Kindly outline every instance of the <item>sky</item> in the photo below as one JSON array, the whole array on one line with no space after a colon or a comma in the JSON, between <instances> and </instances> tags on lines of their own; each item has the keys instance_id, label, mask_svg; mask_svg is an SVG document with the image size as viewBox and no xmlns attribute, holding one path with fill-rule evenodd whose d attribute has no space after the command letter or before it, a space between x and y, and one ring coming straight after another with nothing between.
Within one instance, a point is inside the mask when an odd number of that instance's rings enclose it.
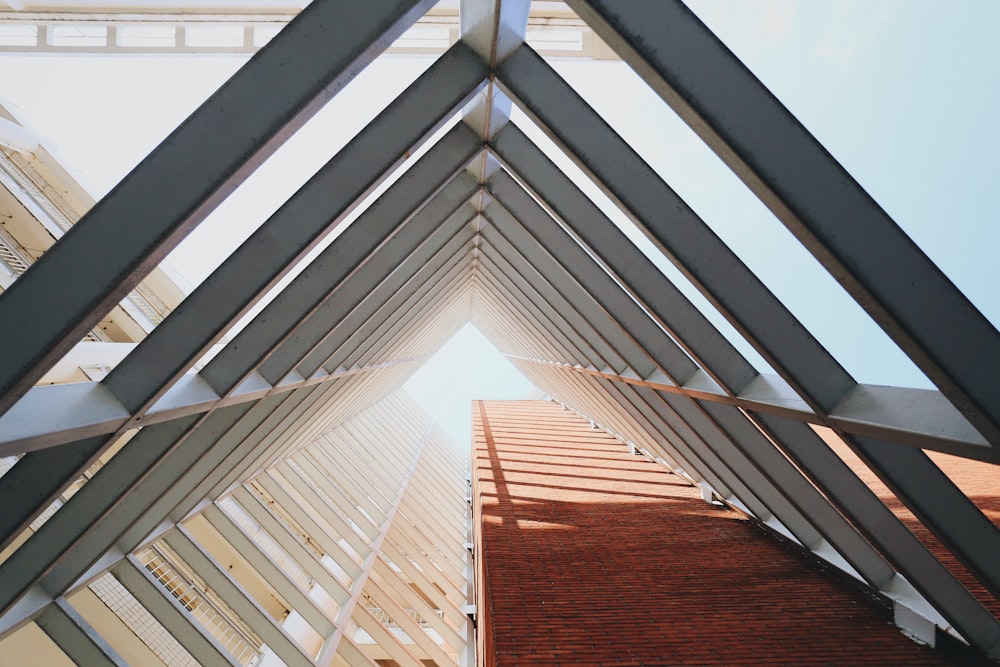
<instances>
[{"instance_id":1,"label":"sky","mask_svg":"<svg viewBox=\"0 0 1000 667\"><path fill-rule=\"evenodd\" d=\"M964 0L960 3L926 0L692 0L689 5L780 99L996 325L1000 320L995 254L1000 240L1000 128L999 41L1000 3L990 0ZM553 65L624 136L860 382L928 387L928 381L727 169L625 65L615 62L564 61ZM73 57L0 55L0 98L43 138L96 197L107 191L241 64L242 59L227 57ZM380 58L241 187L167 260L191 286L196 284L329 157L430 63L429 59ZM532 388L473 328L465 328L407 386L458 441L467 441L470 398L523 398ZM767 366L594 187L516 108L512 118L552 156L762 371Z\"/></svg>"}]
</instances>

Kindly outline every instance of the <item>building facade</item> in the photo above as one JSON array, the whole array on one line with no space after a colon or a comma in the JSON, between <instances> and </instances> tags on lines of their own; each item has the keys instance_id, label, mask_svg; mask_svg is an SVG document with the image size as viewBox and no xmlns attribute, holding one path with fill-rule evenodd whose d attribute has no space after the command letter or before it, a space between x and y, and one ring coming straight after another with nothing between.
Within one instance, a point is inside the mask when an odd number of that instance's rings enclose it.
<instances>
[{"instance_id":1,"label":"building facade","mask_svg":"<svg viewBox=\"0 0 1000 667\"><path fill-rule=\"evenodd\" d=\"M0 450L7 468L0 480L0 636L6 645L87 664L469 664L492 656L481 632L477 658L471 619L484 620L470 577L477 544L461 457L398 387L462 325L471 320L536 387L702 495L754 521L886 602L895 625L925 645L958 640L980 656L1000 657L1000 536L995 509L965 487L940 456L974 461L991 481L1000 461L1000 333L831 155L683 3L579 0L557 3L316 0L300 12L286 5L131 7L137 13L53 10L48 3L14 3L1 17L4 49L23 52L250 51L257 53L100 202L88 202L10 113L2 116L5 204L16 218L1 238L5 272L0 308ZM569 52L588 58L620 58L703 141L935 388L917 389L860 383L726 243L545 58ZM440 55L187 295L154 267L329 101L387 48ZM230 45L195 38L204 20L240 28ZM640 248L613 219L626 219L649 243Z\"/></svg>"}]
</instances>

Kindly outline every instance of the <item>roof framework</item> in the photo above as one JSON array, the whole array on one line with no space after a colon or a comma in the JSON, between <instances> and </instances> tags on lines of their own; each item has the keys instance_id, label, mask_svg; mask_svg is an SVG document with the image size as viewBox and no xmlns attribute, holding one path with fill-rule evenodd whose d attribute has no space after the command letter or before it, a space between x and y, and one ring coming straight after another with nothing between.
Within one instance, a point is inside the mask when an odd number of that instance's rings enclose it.
<instances>
[{"instance_id":1,"label":"roof framework","mask_svg":"<svg viewBox=\"0 0 1000 667\"><path fill-rule=\"evenodd\" d=\"M702 138L935 384L937 391L859 384L648 164L525 41L529 2L462 3L459 40L325 165L101 381L37 387L37 381L294 131L433 5L423 0L316 0L298 16L0 297L0 318L25 324L1 329L0 374L0 454L23 455L0 480L1 544L18 546L0 567L0 631L10 631L33 619L68 652L89 651L93 632L65 601L109 571L142 587L139 553L155 542L189 564L286 663L332 664L345 629L292 584L278 592L321 637L321 652L311 655L214 568L186 521L205 520L237 546L248 538L220 509L228 501L248 512L267 494L298 493L288 505L306 523L309 488L287 466L321 436L391 392L465 321L473 321L536 386L686 475L713 496L748 513L896 601L897 622L930 641L936 627L953 632L984 653L1000 658L1000 623L824 443L812 426L828 427L847 443L995 597L1000 595L1000 532L921 449L1000 464L1000 403L994 379L1000 367L1000 334L785 108L681 3L569 0L568 5ZM758 371L509 117L515 103L604 191L776 371ZM199 372L190 369L319 242L404 164L408 168ZM465 551L444 525L424 530L408 557L437 553L460 571ZM43 511L99 461L107 464L38 531L19 544ZM437 645L413 626L407 632L430 655ZM264 486L255 500L246 484L280 477L286 484ZM253 561L262 575L275 560L266 554ZM415 651L383 637L408 662ZM200 633L187 650L209 651ZM341 469L343 484L356 484L353 471ZM424 488L424 504L435 505L433 487Z\"/></svg>"}]
</instances>

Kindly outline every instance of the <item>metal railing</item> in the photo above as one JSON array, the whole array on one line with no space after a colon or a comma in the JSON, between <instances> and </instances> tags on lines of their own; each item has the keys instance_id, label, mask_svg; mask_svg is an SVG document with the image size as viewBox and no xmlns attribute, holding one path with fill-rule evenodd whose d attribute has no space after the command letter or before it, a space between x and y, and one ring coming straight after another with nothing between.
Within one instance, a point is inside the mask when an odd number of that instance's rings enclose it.
<instances>
[{"instance_id":1,"label":"metal railing","mask_svg":"<svg viewBox=\"0 0 1000 667\"><path fill-rule=\"evenodd\" d=\"M179 601L206 630L237 662L245 667L255 667L261 660L263 642L217 597L213 591L190 575L183 572L181 567L168 555L165 548L158 545L153 545L135 554L138 559L169 593Z\"/></svg>"}]
</instances>

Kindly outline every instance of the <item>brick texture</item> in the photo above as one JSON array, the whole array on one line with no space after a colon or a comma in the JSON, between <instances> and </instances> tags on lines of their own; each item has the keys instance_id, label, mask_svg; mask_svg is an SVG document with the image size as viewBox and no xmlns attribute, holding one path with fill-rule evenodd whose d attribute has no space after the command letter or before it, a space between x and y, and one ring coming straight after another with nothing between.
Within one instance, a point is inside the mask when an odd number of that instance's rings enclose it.
<instances>
[{"instance_id":1,"label":"brick texture","mask_svg":"<svg viewBox=\"0 0 1000 667\"><path fill-rule=\"evenodd\" d=\"M922 647L902 635L892 624L890 610L842 578L825 572L810 559L785 546L736 513L706 505L695 488L660 466L628 452L627 447L556 404L538 401L474 402L474 492L477 522L478 614L480 665L492 666L785 665L932 665L981 664L977 659Z\"/></svg>"}]
</instances>

